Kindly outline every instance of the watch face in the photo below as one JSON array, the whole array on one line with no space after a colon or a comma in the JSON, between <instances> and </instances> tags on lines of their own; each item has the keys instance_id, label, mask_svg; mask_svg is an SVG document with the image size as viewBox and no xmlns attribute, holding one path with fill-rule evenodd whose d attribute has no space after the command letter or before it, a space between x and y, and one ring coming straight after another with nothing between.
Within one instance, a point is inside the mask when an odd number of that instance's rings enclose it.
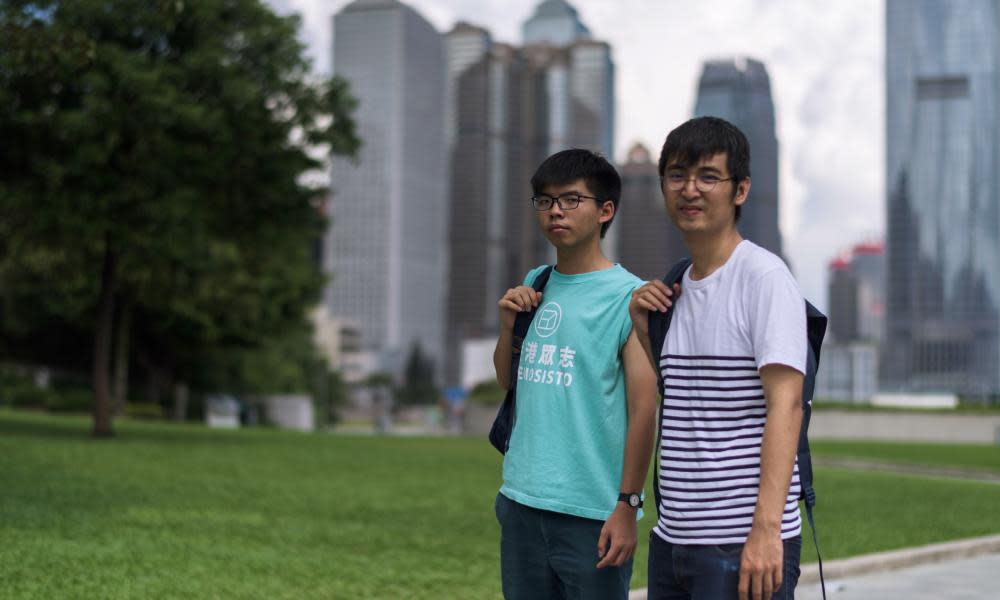
<instances>
[{"instance_id":1,"label":"watch face","mask_svg":"<svg viewBox=\"0 0 1000 600\"><path fill-rule=\"evenodd\" d=\"M639 495L635 494L630 494L628 501L630 506L634 508L640 506L640 499Z\"/></svg>"}]
</instances>

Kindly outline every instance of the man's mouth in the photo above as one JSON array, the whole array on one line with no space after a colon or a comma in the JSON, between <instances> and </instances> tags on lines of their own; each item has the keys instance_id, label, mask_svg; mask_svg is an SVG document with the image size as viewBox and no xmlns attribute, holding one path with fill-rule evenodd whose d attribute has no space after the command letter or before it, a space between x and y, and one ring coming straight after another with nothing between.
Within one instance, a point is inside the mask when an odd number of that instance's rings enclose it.
<instances>
[{"instance_id":1,"label":"man's mouth","mask_svg":"<svg viewBox=\"0 0 1000 600\"><path fill-rule=\"evenodd\" d=\"M701 208L693 206L686 206L680 208L680 212L686 216L690 217L694 217L701 214L703 211Z\"/></svg>"},{"instance_id":2,"label":"man's mouth","mask_svg":"<svg viewBox=\"0 0 1000 600\"><path fill-rule=\"evenodd\" d=\"M568 231L568 227L564 225L560 224L553 224L549 226L549 232L561 232Z\"/></svg>"}]
</instances>

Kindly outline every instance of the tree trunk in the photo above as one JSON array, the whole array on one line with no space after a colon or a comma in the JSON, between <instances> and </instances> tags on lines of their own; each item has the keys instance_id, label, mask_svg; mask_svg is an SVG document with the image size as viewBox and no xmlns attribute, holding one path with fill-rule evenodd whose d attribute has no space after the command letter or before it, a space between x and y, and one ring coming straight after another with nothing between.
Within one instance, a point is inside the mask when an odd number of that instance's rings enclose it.
<instances>
[{"instance_id":1,"label":"tree trunk","mask_svg":"<svg viewBox=\"0 0 1000 600\"><path fill-rule=\"evenodd\" d=\"M94 395L93 416L93 436L98 437L110 437L114 435L110 412L110 381L109 373L114 311L114 289L116 285L117 256L111 246L110 235L106 234L97 317L94 339L93 366L92 374Z\"/></svg>"},{"instance_id":2,"label":"tree trunk","mask_svg":"<svg viewBox=\"0 0 1000 600\"><path fill-rule=\"evenodd\" d=\"M188 386L184 382L180 381L174 384L174 410L173 419L176 421L184 421L186 417L189 394Z\"/></svg>"},{"instance_id":3,"label":"tree trunk","mask_svg":"<svg viewBox=\"0 0 1000 600\"><path fill-rule=\"evenodd\" d=\"M115 350L113 409L113 415L120 415L124 412L128 393L130 328L131 324L132 302L125 299L119 309Z\"/></svg>"}]
</instances>

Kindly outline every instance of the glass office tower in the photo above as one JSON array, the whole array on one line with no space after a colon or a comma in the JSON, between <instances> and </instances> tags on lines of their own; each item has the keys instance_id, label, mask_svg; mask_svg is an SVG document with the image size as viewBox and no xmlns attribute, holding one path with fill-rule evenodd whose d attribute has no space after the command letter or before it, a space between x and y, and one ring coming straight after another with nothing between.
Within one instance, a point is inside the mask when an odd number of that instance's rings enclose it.
<instances>
[{"instance_id":1,"label":"glass office tower","mask_svg":"<svg viewBox=\"0 0 1000 600\"><path fill-rule=\"evenodd\" d=\"M884 347L883 386L889 390L954 392L974 396L1000 395L1000 337L998 333L998 303L1000 296L1000 83L998 32L1000 4L997 0L888 0L886 15L887 238L888 274L887 339Z\"/></svg>"},{"instance_id":2,"label":"glass office tower","mask_svg":"<svg viewBox=\"0 0 1000 600\"><path fill-rule=\"evenodd\" d=\"M769 76L763 63L752 59L738 58L734 59L709 61L704 64L699 83L697 100L694 112L695 116L715 116L725 119L740 128L749 140L751 154L751 189L747 202L742 211L738 227L744 237L780 256L783 256L782 239L779 227L779 184L778 143L775 131L775 112L771 94Z\"/></svg>"},{"instance_id":3,"label":"glass office tower","mask_svg":"<svg viewBox=\"0 0 1000 600\"><path fill-rule=\"evenodd\" d=\"M412 345L418 342L440 367L444 349L443 341L447 260L447 170L444 119L445 64L442 37L418 12L396 0L356 0L334 15L333 72L349 81L351 94L360 101L354 116L362 145L356 160L335 157L332 162L331 222L326 241L325 265L332 277L324 299L333 318L356 324L361 334L361 349L379 356L378 369L398 373Z\"/></svg>"}]
</instances>

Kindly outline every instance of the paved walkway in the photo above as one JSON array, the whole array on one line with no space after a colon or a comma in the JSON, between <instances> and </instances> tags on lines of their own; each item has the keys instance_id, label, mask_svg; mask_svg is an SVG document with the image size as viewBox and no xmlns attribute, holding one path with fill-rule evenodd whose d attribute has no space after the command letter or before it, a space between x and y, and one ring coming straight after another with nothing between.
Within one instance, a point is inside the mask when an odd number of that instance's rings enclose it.
<instances>
[{"instance_id":1,"label":"paved walkway","mask_svg":"<svg viewBox=\"0 0 1000 600\"><path fill-rule=\"evenodd\" d=\"M980 537L827 561L824 566L828 600L949 600L956 599L1000 600L1000 535ZM817 564L803 565L795 597L801 600L821 600ZM630 600L646 600L646 590L642 589L630 593Z\"/></svg>"},{"instance_id":2,"label":"paved walkway","mask_svg":"<svg viewBox=\"0 0 1000 600\"><path fill-rule=\"evenodd\" d=\"M827 581L827 600L988 600L1000 598L1000 553L909 567L904 569ZM800 585L796 591L796 600L820 600L822 596L817 583Z\"/></svg>"}]
</instances>

